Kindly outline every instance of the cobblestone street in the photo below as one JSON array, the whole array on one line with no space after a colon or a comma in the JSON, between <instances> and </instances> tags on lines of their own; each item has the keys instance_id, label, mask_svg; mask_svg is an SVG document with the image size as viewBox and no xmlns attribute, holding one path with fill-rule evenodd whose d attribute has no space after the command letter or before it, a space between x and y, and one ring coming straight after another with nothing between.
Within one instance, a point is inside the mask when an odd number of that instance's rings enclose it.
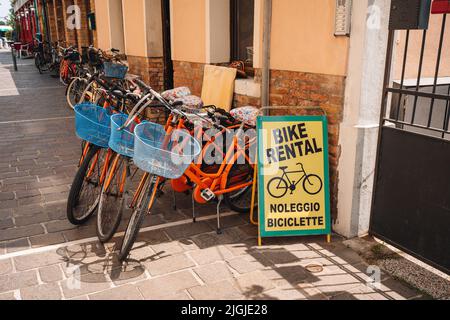
<instances>
[{"instance_id":1,"label":"cobblestone street","mask_svg":"<svg viewBox=\"0 0 450 320\"><path fill-rule=\"evenodd\" d=\"M181 300L228 299L234 300L257 299L321 300L326 299L425 299L421 293L382 273L380 287L368 286L367 264L357 253L346 247L341 238L334 236L332 244L327 244L324 237L266 239L262 248L256 246L257 228L248 222L248 218L223 209L224 234L219 236L215 231L215 205L197 207L200 217L197 223L192 223L191 196L177 194L177 208L173 210L172 196L160 197L151 217L146 222L127 265L120 265L115 254L116 243L121 241L121 234L105 247L96 241L95 218L83 227L74 227L66 219L66 198L79 161L80 141L75 137L73 112L66 103L63 86L48 74L40 75L31 60L18 60L19 72L14 72L9 51L0 51L0 300L25 299L177 299ZM127 221L123 221L119 231L123 231Z\"/></svg>"}]
</instances>

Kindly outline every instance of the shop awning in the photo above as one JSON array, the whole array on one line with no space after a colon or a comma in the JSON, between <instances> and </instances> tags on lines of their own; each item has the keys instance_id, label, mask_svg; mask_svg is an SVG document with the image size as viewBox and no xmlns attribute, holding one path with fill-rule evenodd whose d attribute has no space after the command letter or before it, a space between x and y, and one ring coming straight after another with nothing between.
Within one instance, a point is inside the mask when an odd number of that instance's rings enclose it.
<instances>
[{"instance_id":1,"label":"shop awning","mask_svg":"<svg viewBox=\"0 0 450 320\"><path fill-rule=\"evenodd\" d=\"M30 1L31 0L17 0L14 2L13 9L14 7L14 12L16 12L22 8L26 3Z\"/></svg>"},{"instance_id":2,"label":"shop awning","mask_svg":"<svg viewBox=\"0 0 450 320\"><path fill-rule=\"evenodd\" d=\"M9 26L0 25L0 32L5 32L14 30L13 29L13 28Z\"/></svg>"}]
</instances>

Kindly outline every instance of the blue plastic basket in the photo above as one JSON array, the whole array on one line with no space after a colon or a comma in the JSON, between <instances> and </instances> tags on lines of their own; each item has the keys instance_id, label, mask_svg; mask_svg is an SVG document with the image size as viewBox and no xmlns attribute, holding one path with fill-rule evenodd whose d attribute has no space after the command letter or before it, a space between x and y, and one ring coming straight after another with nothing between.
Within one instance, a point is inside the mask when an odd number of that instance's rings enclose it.
<instances>
[{"instance_id":1,"label":"blue plastic basket","mask_svg":"<svg viewBox=\"0 0 450 320\"><path fill-rule=\"evenodd\" d=\"M200 144L187 131L181 130L176 130L168 135L165 131L164 127L155 123L147 122L137 126L135 130L135 143L134 162L138 168L151 174L170 179L177 179L181 177L192 162L201 152Z\"/></svg>"},{"instance_id":2,"label":"blue plastic basket","mask_svg":"<svg viewBox=\"0 0 450 320\"><path fill-rule=\"evenodd\" d=\"M128 127L121 129L126 122L128 116L124 114L116 114L111 117L111 133L109 143L110 148L117 153L131 158L134 154L134 131L137 124L133 122Z\"/></svg>"},{"instance_id":3,"label":"blue plastic basket","mask_svg":"<svg viewBox=\"0 0 450 320\"><path fill-rule=\"evenodd\" d=\"M108 148L108 144L111 130L110 127L110 117L109 110L90 103L84 103L75 106L75 127L77 136L81 139L103 148Z\"/></svg>"},{"instance_id":4,"label":"blue plastic basket","mask_svg":"<svg viewBox=\"0 0 450 320\"><path fill-rule=\"evenodd\" d=\"M106 77L120 79L124 79L128 71L128 67L124 65L116 63L110 62L104 62L103 66L104 68L104 73Z\"/></svg>"}]
</instances>

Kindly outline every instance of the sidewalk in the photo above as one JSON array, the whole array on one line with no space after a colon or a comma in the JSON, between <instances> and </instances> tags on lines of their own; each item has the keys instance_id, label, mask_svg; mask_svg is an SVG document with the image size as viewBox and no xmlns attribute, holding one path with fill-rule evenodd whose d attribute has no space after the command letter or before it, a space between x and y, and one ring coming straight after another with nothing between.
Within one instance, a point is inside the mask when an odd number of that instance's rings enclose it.
<instances>
[{"instance_id":1,"label":"sidewalk","mask_svg":"<svg viewBox=\"0 0 450 320\"><path fill-rule=\"evenodd\" d=\"M66 199L80 153L80 144L74 133L73 114L65 102L64 89L57 80L46 74L40 76L31 60L19 60L19 71L14 73L9 51L0 51L0 229L0 299L234 299L414 299L425 298L422 294L382 273L380 288L368 287L367 265L359 255L345 246L340 238L334 237L332 244L327 244L324 237L267 239L261 248L255 247L257 229L248 223L247 217L224 211L224 234L219 236L214 232L215 206L198 207L200 219L196 224L191 223L191 196L177 195L177 209L173 211L171 196L159 199L153 215L145 224L127 265L119 265L115 252L116 242L103 246L95 240L95 221L91 220L88 225L78 228L69 224L65 217ZM127 221L123 221L120 231L124 229Z\"/></svg>"}]
</instances>

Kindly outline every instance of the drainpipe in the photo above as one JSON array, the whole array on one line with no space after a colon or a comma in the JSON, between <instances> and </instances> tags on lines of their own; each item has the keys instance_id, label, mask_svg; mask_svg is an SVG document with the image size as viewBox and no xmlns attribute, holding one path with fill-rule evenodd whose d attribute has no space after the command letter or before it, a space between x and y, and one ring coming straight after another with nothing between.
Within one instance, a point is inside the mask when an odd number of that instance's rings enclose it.
<instances>
[{"instance_id":1,"label":"drainpipe","mask_svg":"<svg viewBox=\"0 0 450 320\"><path fill-rule=\"evenodd\" d=\"M270 86L270 55L271 33L272 7L272 0L264 0L263 30L263 45L262 68L262 76L261 97L261 101L262 107L268 107L270 100L269 101L270 96L269 92ZM270 110L266 109L264 111L264 115L268 115Z\"/></svg>"}]
</instances>

